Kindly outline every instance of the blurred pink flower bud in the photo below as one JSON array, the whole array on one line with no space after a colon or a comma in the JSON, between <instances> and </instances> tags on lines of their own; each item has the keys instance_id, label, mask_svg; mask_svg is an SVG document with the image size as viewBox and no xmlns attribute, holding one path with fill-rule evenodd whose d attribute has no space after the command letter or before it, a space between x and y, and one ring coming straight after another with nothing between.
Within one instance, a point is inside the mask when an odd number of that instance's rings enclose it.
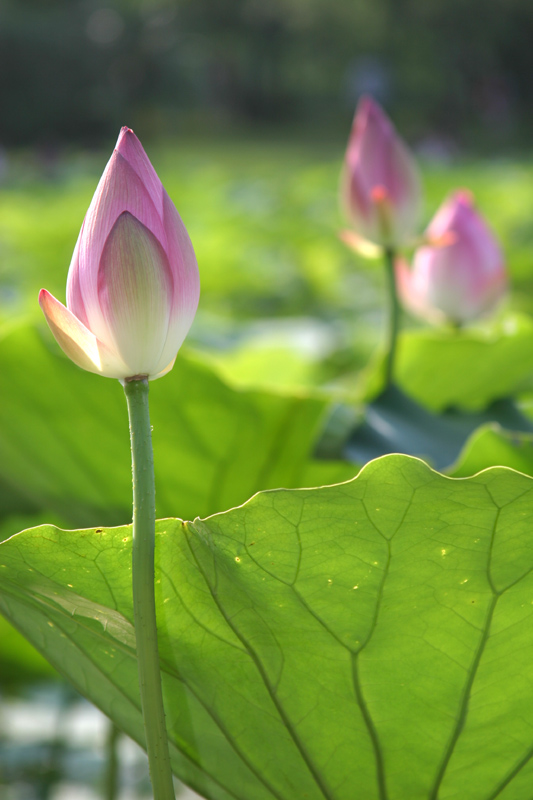
<instances>
[{"instance_id":1,"label":"blurred pink flower bud","mask_svg":"<svg viewBox=\"0 0 533 800\"><path fill-rule=\"evenodd\" d=\"M457 324L463 324L493 310L506 292L507 278L502 251L495 237L474 207L472 195L466 190L459 190L449 197L440 208L428 227L426 234L426 244L418 248L415 254L412 271L402 260L396 264L396 274L399 294L406 307L419 315L434 321L445 318Z\"/></svg>"},{"instance_id":2,"label":"blurred pink flower bud","mask_svg":"<svg viewBox=\"0 0 533 800\"><path fill-rule=\"evenodd\" d=\"M83 369L120 380L140 376L156 379L169 371L195 316L199 297L199 272L193 248L183 223L135 134L129 128L123 128L96 191L82 226L68 273L66 307L43 288L38 299L52 332L67 356Z\"/></svg>"},{"instance_id":3,"label":"blurred pink flower bud","mask_svg":"<svg viewBox=\"0 0 533 800\"><path fill-rule=\"evenodd\" d=\"M394 247L410 240L416 231L421 205L421 185L417 167L413 157L405 144L398 136L391 122L378 104L368 97L363 97L358 104L346 153L341 182L341 198L344 209L357 234L365 239L384 247Z\"/></svg>"}]
</instances>

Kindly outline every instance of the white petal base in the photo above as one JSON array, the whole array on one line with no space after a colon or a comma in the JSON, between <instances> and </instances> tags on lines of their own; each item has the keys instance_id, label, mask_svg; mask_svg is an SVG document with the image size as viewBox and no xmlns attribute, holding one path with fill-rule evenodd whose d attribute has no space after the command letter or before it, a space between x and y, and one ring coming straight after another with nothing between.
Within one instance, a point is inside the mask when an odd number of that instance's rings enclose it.
<instances>
[{"instance_id":1,"label":"white petal base","mask_svg":"<svg viewBox=\"0 0 533 800\"><path fill-rule=\"evenodd\" d=\"M127 372L131 372L123 361L94 336L79 319L60 302L46 290L42 289L39 295L39 303L51 330L58 344L69 358L78 366L88 371L107 377L121 379L130 377Z\"/></svg>"}]
</instances>

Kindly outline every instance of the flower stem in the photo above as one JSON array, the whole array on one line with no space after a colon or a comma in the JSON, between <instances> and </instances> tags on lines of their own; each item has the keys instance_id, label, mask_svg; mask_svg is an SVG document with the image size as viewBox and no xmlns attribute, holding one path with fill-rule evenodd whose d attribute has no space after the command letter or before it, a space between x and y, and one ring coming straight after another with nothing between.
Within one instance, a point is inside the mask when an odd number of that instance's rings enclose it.
<instances>
[{"instance_id":1,"label":"flower stem","mask_svg":"<svg viewBox=\"0 0 533 800\"><path fill-rule=\"evenodd\" d=\"M133 532L132 565L133 598L139 682L151 781L155 800L175 800L163 704L157 636L154 581L155 520L155 488L153 458L148 400L148 379L125 381L124 388L129 412L132 459L133 487Z\"/></svg>"},{"instance_id":2,"label":"flower stem","mask_svg":"<svg viewBox=\"0 0 533 800\"><path fill-rule=\"evenodd\" d=\"M385 389L387 389L392 385L393 381L396 352L397 340L399 328L400 308L398 300L396 285L394 264L395 260L395 250L390 247L385 249L384 254L384 259L387 276L389 303L388 335L386 361L385 366Z\"/></svg>"}]
</instances>

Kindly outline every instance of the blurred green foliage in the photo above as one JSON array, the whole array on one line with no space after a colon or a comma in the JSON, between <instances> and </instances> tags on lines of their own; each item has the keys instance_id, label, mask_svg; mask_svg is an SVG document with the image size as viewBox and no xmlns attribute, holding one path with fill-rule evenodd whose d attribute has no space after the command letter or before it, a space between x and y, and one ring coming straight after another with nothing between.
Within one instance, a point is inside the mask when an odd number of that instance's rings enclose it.
<instances>
[{"instance_id":1,"label":"blurred green foliage","mask_svg":"<svg viewBox=\"0 0 533 800\"><path fill-rule=\"evenodd\" d=\"M385 309L383 277L380 263L363 261L346 249L336 236L344 223L338 207L337 187L345 139L333 146L250 138L231 141L145 143L152 160L182 216L193 241L200 266L202 292L199 313L189 341L210 352L225 373L250 384L305 385L329 382L364 366L381 342ZM57 161L53 174L44 177L39 163L25 160L23 153L13 157L8 176L0 190L0 322L7 324L25 314L43 324L36 296L42 285L64 301L66 274L80 226L109 152L71 155ZM422 230L446 195L460 185L472 189L479 208L501 240L511 276L511 298L506 305L520 312L533 313L533 165L525 160L466 160L445 163L422 161L426 200ZM404 325L419 325L405 316Z\"/></svg>"}]
</instances>

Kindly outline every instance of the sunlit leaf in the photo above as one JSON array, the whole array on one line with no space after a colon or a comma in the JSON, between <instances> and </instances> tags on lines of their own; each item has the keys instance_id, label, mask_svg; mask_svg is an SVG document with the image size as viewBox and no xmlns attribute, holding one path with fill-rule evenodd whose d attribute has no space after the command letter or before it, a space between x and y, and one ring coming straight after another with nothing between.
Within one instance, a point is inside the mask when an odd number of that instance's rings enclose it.
<instances>
[{"instance_id":1,"label":"sunlit leaf","mask_svg":"<svg viewBox=\"0 0 533 800\"><path fill-rule=\"evenodd\" d=\"M371 463L350 483L320 489L267 492L226 513L191 523L170 519L157 522L156 593L164 692L173 766L177 774L207 798L249 800L437 800L530 800L533 777L533 480L512 470L494 469L464 481L442 477L417 460L392 455ZM131 528L96 529L67 532L47 526L24 532L0 545L0 608L74 684L140 743L143 739L137 682L130 580Z\"/></svg>"},{"instance_id":2,"label":"sunlit leaf","mask_svg":"<svg viewBox=\"0 0 533 800\"><path fill-rule=\"evenodd\" d=\"M128 423L125 399L119 381L103 379L80 370L63 357L54 342L47 347L33 328L19 327L0 341L0 373L2 377L2 401L0 405L0 489L9 499L9 514L43 510L61 515L70 525L117 524L131 520L131 480ZM206 365L181 353L171 374L151 384L151 414L156 466L157 511L161 517L179 513L184 517L203 516L240 504L260 489L307 486L309 468L317 484L329 482L331 465L313 459L313 448L328 405L327 398L305 394L292 395L262 391L234 390ZM339 465L343 480L353 476L358 468Z\"/></svg>"}]
</instances>

